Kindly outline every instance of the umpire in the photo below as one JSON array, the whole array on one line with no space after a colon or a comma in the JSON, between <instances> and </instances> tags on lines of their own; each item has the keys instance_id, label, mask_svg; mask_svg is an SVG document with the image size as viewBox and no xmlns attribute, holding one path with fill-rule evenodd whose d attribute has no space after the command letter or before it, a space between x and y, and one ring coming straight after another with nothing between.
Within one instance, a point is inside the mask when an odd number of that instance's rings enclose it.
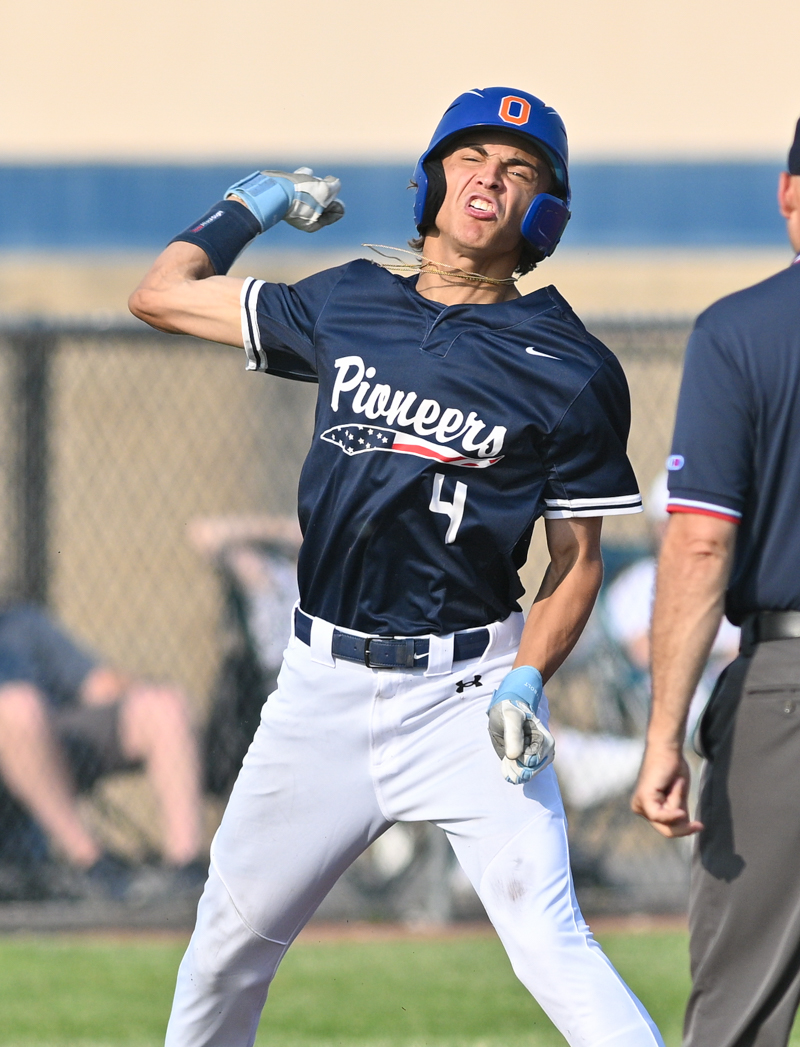
<instances>
[{"instance_id":1,"label":"umpire","mask_svg":"<svg viewBox=\"0 0 800 1047\"><path fill-rule=\"evenodd\" d=\"M659 563L653 626L653 705L646 752L632 807L666 837L700 833L693 864L690 909L692 990L685 1021L686 1047L776 1047L787 1043L800 996L800 500L800 120L785 172L780 175L778 201L796 257L792 266L761 283L719 301L699 317L688 346L670 460L670 520ZM723 613L743 630L740 655L719 677L699 727L698 742L706 759L697 822L690 818L687 802L689 771L682 753L687 709Z\"/></svg>"}]
</instances>

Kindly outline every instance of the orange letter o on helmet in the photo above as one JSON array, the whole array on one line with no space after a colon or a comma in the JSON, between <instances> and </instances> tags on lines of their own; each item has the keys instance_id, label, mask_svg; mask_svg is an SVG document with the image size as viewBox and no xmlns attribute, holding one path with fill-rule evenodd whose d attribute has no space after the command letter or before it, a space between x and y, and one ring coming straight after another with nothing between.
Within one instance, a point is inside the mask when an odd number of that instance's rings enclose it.
<instances>
[{"instance_id":1,"label":"orange letter o on helmet","mask_svg":"<svg viewBox=\"0 0 800 1047\"><path fill-rule=\"evenodd\" d=\"M505 122L519 126L527 123L531 112L531 105L526 99L516 96L506 96L502 99L499 111L500 118Z\"/></svg>"}]
</instances>

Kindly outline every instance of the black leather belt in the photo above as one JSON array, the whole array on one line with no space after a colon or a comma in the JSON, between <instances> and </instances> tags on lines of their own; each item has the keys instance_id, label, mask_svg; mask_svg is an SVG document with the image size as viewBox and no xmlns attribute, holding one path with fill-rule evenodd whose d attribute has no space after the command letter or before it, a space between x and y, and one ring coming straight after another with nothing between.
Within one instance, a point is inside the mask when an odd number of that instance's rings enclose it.
<instances>
[{"instance_id":1,"label":"black leather belt","mask_svg":"<svg viewBox=\"0 0 800 1047\"><path fill-rule=\"evenodd\" d=\"M331 654L336 657L363 664L370 668L395 669L427 668L429 647L429 638L360 636L334 628ZM486 627L454 633L453 662L476 658L483 654L489 644L489 631ZM305 645L310 645L312 618L298 608L294 611L295 634Z\"/></svg>"},{"instance_id":2,"label":"black leather belt","mask_svg":"<svg viewBox=\"0 0 800 1047\"><path fill-rule=\"evenodd\" d=\"M749 614L744 620L741 627L741 648L743 652L751 649L759 643L785 639L800 638L800 611L794 610L777 611L772 609Z\"/></svg>"}]
</instances>

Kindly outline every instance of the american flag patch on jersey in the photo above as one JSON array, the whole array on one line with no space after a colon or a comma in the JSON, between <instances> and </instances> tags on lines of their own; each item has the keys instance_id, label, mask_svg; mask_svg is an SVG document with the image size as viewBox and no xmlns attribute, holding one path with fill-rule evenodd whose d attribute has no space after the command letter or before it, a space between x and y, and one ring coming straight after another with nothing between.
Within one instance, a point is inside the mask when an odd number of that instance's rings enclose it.
<instances>
[{"instance_id":1,"label":"american flag patch on jersey","mask_svg":"<svg viewBox=\"0 0 800 1047\"><path fill-rule=\"evenodd\" d=\"M471 468L485 468L501 460L502 455L490 458L473 458L467 457L450 448L424 440L417 436L385 428L363 424L343 424L330 428L321 434L321 439L339 446L348 456L373 451L387 451L418 456L436 461L441 463Z\"/></svg>"}]
</instances>

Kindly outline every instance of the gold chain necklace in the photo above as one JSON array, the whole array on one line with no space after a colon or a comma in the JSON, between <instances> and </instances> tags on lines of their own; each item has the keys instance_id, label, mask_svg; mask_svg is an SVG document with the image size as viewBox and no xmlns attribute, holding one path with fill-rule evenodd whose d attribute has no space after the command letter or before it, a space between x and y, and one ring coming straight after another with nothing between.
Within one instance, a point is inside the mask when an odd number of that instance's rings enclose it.
<instances>
[{"instance_id":1,"label":"gold chain necklace","mask_svg":"<svg viewBox=\"0 0 800 1047\"><path fill-rule=\"evenodd\" d=\"M391 257L383 254L382 249L413 255L417 259L413 262L402 262L398 259L391 263L383 262L374 263L392 272L409 271L439 275L475 283L485 283L497 286L514 286L518 280L514 276L500 279L466 271L458 267L450 266L446 263L436 262L421 255L417 257L414 252L401 248L392 247L388 245L373 244L365 243L360 246L372 249L384 258Z\"/></svg>"}]
</instances>

